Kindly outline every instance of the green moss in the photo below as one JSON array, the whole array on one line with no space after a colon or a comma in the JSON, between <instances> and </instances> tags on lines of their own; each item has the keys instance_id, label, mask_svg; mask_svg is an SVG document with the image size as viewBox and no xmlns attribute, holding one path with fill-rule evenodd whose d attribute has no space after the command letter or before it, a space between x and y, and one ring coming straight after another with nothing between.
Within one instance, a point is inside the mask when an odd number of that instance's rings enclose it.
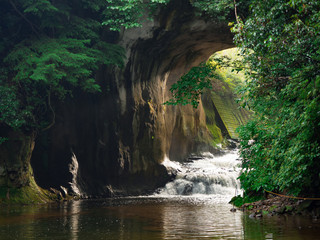
<instances>
[{"instance_id":1,"label":"green moss","mask_svg":"<svg viewBox=\"0 0 320 240\"><path fill-rule=\"evenodd\" d=\"M216 115L214 111L212 105L210 109L210 107L206 107L206 105L204 108L206 116L206 120L207 124L214 124L217 122L215 121Z\"/></svg>"},{"instance_id":2,"label":"green moss","mask_svg":"<svg viewBox=\"0 0 320 240\"><path fill-rule=\"evenodd\" d=\"M53 194L46 190L39 188L33 179L33 177L29 184L30 185L19 188L15 187L16 188L0 187L0 204L32 204L47 203L54 200L58 200L56 195Z\"/></svg>"},{"instance_id":3,"label":"green moss","mask_svg":"<svg viewBox=\"0 0 320 240\"><path fill-rule=\"evenodd\" d=\"M221 129L214 124L208 124L207 126L210 133L211 133L212 137L212 143L215 147L215 145L223 142L223 138L222 134Z\"/></svg>"},{"instance_id":4,"label":"green moss","mask_svg":"<svg viewBox=\"0 0 320 240\"><path fill-rule=\"evenodd\" d=\"M218 113L221 118L221 119L231 138L237 138L236 129L245 120L242 120L242 116L240 113L239 106L235 103L234 99L229 97L230 96L220 96L219 94L212 92L212 98Z\"/></svg>"}]
</instances>

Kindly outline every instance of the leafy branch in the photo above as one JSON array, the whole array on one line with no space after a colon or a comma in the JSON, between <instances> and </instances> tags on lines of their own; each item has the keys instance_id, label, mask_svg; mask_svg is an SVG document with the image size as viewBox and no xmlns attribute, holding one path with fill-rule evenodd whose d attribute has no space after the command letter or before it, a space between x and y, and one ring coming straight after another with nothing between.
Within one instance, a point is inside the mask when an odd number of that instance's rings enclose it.
<instances>
[{"instance_id":1,"label":"leafy branch","mask_svg":"<svg viewBox=\"0 0 320 240\"><path fill-rule=\"evenodd\" d=\"M239 72L245 69L241 60L236 59L232 60L232 59L226 56L212 56L207 62L203 62L198 66L193 68L187 73L181 77L181 79L171 86L170 90L174 97L163 104L168 105L177 105L179 104L184 105L191 104L195 108L197 108L199 103L200 97L204 90L213 88L213 79L220 78L216 71L217 69L224 68L230 68L234 71Z\"/></svg>"}]
</instances>

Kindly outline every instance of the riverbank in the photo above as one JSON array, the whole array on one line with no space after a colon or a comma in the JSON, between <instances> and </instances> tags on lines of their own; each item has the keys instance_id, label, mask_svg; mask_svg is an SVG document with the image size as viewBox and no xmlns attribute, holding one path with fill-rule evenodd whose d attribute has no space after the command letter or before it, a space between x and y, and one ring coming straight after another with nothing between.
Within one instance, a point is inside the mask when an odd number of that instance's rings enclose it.
<instances>
[{"instance_id":1,"label":"riverbank","mask_svg":"<svg viewBox=\"0 0 320 240\"><path fill-rule=\"evenodd\" d=\"M268 217L276 215L282 215L286 214L291 215L297 215L310 216L316 219L320 219L320 200L309 200L295 199L278 196L268 195L268 199L257 201L256 202L243 204L239 209L249 214L249 217L254 218Z\"/></svg>"}]
</instances>

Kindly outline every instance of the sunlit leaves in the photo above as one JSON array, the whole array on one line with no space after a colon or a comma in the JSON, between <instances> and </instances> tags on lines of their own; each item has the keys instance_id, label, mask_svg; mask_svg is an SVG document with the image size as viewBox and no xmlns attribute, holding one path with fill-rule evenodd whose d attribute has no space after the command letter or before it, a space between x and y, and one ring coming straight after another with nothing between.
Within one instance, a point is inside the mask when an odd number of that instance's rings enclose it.
<instances>
[{"instance_id":1,"label":"sunlit leaves","mask_svg":"<svg viewBox=\"0 0 320 240\"><path fill-rule=\"evenodd\" d=\"M230 89L235 90L235 85L240 86L244 77L244 76L241 72L238 77L231 73L235 71L238 73L243 70L244 66L238 57L237 49L228 50L229 56L225 53L215 54L209 58L209 60L200 64L199 66L194 67L187 73L181 77L182 78L172 85L170 90L173 94L173 98L166 102L165 104L170 105L177 105L179 104L184 105L191 104L195 108L197 108L199 103L200 97L205 89L210 89L214 88L218 92L221 87L226 84Z\"/></svg>"},{"instance_id":2,"label":"sunlit leaves","mask_svg":"<svg viewBox=\"0 0 320 240\"><path fill-rule=\"evenodd\" d=\"M176 83L172 85L170 90L173 94L173 98L164 104L173 105L181 104L184 105L191 104L195 108L197 108L199 101L200 96L205 88L211 89L212 87L211 79L216 75L214 71L216 69L216 65L213 65L209 63L201 63L200 65L191 69L188 73L181 77L181 79Z\"/></svg>"}]
</instances>

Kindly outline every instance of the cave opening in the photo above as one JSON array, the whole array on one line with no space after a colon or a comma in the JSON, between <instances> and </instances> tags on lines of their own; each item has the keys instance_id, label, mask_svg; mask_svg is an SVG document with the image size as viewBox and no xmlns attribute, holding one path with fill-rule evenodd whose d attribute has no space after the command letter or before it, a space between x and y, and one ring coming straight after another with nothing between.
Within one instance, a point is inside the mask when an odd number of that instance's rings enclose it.
<instances>
[{"instance_id":1,"label":"cave opening","mask_svg":"<svg viewBox=\"0 0 320 240\"><path fill-rule=\"evenodd\" d=\"M68 186L73 177L68 168L74 153L77 158L83 189L93 195L104 195L109 185L116 186L125 193L131 193L126 181L133 181L134 176L140 176L139 184L146 182L150 183L147 190L140 185L141 191L149 190L166 182L170 177L163 174L162 162L167 155L171 160L182 160L192 153L206 150L213 151L219 140L223 135L231 134L227 127L223 127L224 118L221 118L218 107L212 110L213 98L220 98L219 94L213 97L206 93L202 98L202 105L196 111L189 106L164 106L163 103L172 97L169 90L172 84L193 67L208 59L213 53L234 47L232 35L226 23L206 21L197 16L189 9L174 9L173 15L167 14L162 16L151 24L147 24L141 28L127 30L120 36L119 45L123 46L126 52L125 66L121 69L105 68L98 70L96 78L98 83L106 87L99 96L85 95L75 95L73 99L67 99L66 103L59 107L55 126L47 132L38 137L31 162L35 178L39 186L46 188L56 188ZM232 113L226 117L233 117ZM182 13L178 11L191 11Z\"/></svg>"}]
</instances>

